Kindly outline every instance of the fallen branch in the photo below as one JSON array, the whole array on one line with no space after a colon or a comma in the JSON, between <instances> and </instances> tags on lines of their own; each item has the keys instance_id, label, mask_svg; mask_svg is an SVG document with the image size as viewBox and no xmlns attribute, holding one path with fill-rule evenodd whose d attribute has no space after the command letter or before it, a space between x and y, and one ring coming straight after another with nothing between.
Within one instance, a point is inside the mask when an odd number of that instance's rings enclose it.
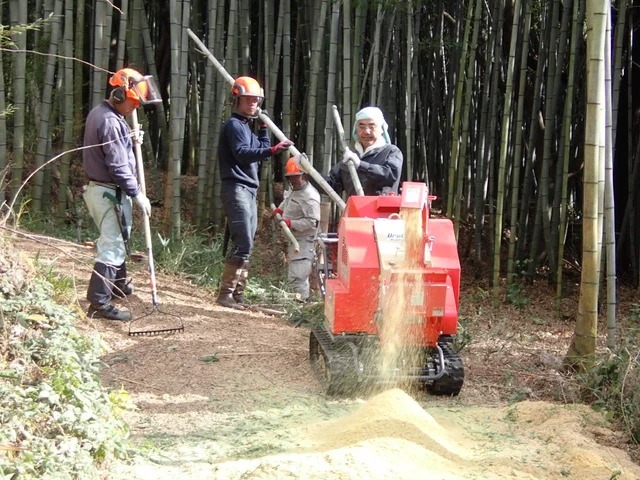
<instances>
[{"instance_id":1,"label":"fallen branch","mask_svg":"<svg viewBox=\"0 0 640 480\"><path fill-rule=\"evenodd\" d=\"M268 355L276 355L282 352L270 351L252 351L250 352L239 352L223 353L219 353L213 354L217 357L224 357L245 356Z\"/></svg>"},{"instance_id":2,"label":"fallen branch","mask_svg":"<svg viewBox=\"0 0 640 480\"><path fill-rule=\"evenodd\" d=\"M284 311L272 309L270 308L253 305L245 305L245 309L249 311L254 311L264 313L269 315L280 316L286 314L286 312Z\"/></svg>"},{"instance_id":3,"label":"fallen branch","mask_svg":"<svg viewBox=\"0 0 640 480\"><path fill-rule=\"evenodd\" d=\"M164 393L164 390L158 387L140 382L124 378L117 378L114 380L119 381L121 381L126 382L140 386L153 389L157 391L163 391Z\"/></svg>"}]
</instances>

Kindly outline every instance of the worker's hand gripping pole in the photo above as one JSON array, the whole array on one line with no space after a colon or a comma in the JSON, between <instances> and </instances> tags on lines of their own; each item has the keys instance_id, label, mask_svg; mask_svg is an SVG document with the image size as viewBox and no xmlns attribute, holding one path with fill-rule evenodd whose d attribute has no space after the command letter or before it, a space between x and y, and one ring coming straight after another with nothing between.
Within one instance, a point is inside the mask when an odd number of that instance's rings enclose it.
<instances>
[{"instance_id":1,"label":"worker's hand gripping pole","mask_svg":"<svg viewBox=\"0 0 640 480\"><path fill-rule=\"evenodd\" d=\"M137 111L135 108L132 113L133 139L133 143L136 160L136 164L138 176L138 181L140 185L142 194L146 195L146 186L142 156L140 127L138 122ZM158 305L157 292L153 253L152 252L152 240L150 226L150 219L144 212L142 215L144 228L145 240L148 256L148 263L150 279L150 284L152 296L152 304L155 309Z\"/></svg>"},{"instance_id":2,"label":"worker's hand gripping pole","mask_svg":"<svg viewBox=\"0 0 640 480\"><path fill-rule=\"evenodd\" d=\"M282 229L285 235L289 240L294 248L295 252L299 252L300 250L299 244L284 220L280 214L276 213L274 217ZM272 203L270 206L272 212L276 210L276 206Z\"/></svg>"},{"instance_id":3,"label":"worker's hand gripping pole","mask_svg":"<svg viewBox=\"0 0 640 480\"><path fill-rule=\"evenodd\" d=\"M318 184L331 198L338 206L343 211L345 207L345 203L333 188L329 185L321 174L316 170L308 160L305 155L303 160L298 162L301 169L312 177ZM207 48L191 29L187 28L187 33L196 45L201 51L211 62L230 85L234 86L235 80L226 70ZM273 122L267 115L262 114L262 110L258 109L258 117L262 123L266 125L279 140L288 140L284 134ZM288 149L292 156L297 157L301 154L292 144Z\"/></svg>"},{"instance_id":4,"label":"worker's hand gripping pole","mask_svg":"<svg viewBox=\"0 0 640 480\"><path fill-rule=\"evenodd\" d=\"M334 123L338 132L339 140L344 153L351 152L345 140L345 134L340 115L337 106L333 104L333 115ZM354 164L352 160L348 160L347 164L352 181L357 195L364 196L364 192Z\"/></svg>"}]
</instances>

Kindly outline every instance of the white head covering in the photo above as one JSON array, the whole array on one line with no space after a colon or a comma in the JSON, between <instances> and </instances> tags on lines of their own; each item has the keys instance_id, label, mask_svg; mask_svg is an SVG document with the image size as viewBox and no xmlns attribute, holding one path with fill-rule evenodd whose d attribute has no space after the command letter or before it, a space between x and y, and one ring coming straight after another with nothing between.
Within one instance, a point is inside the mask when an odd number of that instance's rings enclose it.
<instances>
[{"instance_id":1,"label":"white head covering","mask_svg":"<svg viewBox=\"0 0 640 480\"><path fill-rule=\"evenodd\" d=\"M365 119L372 119L382 130L382 137L387 144L391 143L388 131L388 125L381 110L377 107L366 107L357 112L354 123L352 133L352 137L354 141L358 142L357 131L357 121Z\"/></svg>"}]
</instances>

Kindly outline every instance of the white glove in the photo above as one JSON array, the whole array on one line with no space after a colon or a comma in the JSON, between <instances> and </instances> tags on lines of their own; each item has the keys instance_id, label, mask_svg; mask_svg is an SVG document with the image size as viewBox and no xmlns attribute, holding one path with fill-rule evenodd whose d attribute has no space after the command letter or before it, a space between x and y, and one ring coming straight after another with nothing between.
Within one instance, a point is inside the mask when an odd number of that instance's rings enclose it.
<instances>
[{"instance_id":1,"label":"white glove","mask_svg":"<svg viewBox=\"0 0 640 480\"><path fill-rule=\"evenodd\" d=\"M151 213L151 205L149 199L141 192L134 197L133 198L135 202L141 209L143 213L150 217Z\"/></svg>"},{"instance_id":2,"label":"white glove","mask_svg":"<svg viewBox=\"0 0 640 480\"><path fill-rule=\"evenodd\" d=\"M139 129L136 131L138 132L134 131L132 133L132 137L134 141L141 145L143 144L144 132L143 130Z\"/></svg>"},{"instance_id":3,"label":"white glove","mask_svg":"<svg viewBox=\"0 0 640 480\"><path fill-rule=\"evenodd\" d=\"M358 169L360 165L361 161L357 154L348 149L345 149L345 151L343 155L342 162L343 163L347 165L349 161L352 161L355 168Z\"/></svg>"}]
</instances>

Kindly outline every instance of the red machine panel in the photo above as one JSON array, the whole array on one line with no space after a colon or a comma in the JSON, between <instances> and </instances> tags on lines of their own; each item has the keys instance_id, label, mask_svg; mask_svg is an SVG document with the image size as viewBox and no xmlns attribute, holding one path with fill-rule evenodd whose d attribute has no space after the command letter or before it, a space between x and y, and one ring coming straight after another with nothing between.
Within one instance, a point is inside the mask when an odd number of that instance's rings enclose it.
<instances>
[{"instance_id":1,"label":"red machine panel","mask_svg":"<svg viewBox=\"0 0 640 480\"><path fill-rule=\"evenodd\" d=\"M373 219L387 218L400 213L402 196L383 196L377 197L353 196L349 198L338 229L339 241L337 247L337 278L326 280L325 317L329 331L334 334L379 334L377 322L382 308L379 304L381 287L380 282L389 282L399 271L393 268L390 278L388 273L382 274L374 223ZM406 309L407 328L413 332L411 336L418 343L434 345L440 334L453 334L457 332L460 277L460 266L453 224L449 219L429 218L429 202L435 197L427 197L425 189L422 209L423 227L428 229L424 236L424 248L429 249L429 261L418 272L415 290L420 298L412 298Z\"/></svg>"},{"instance_id":2,"label":"red machine panel","mask_svg":"<svg viewBox=\"0 0 640 480\"><path fill-rule=\"evenodd\" d=\"M378 305L379 272L378 251L374 240L373 223L370 218L353 218L343 217L338 228L339 237L337 259L337 279L327 279L325 303L325 316L332 333L365 333L374 334L376 330L374 315ZM334 312L340 312L337 317Z\"/></svg>"}]
</instances>

